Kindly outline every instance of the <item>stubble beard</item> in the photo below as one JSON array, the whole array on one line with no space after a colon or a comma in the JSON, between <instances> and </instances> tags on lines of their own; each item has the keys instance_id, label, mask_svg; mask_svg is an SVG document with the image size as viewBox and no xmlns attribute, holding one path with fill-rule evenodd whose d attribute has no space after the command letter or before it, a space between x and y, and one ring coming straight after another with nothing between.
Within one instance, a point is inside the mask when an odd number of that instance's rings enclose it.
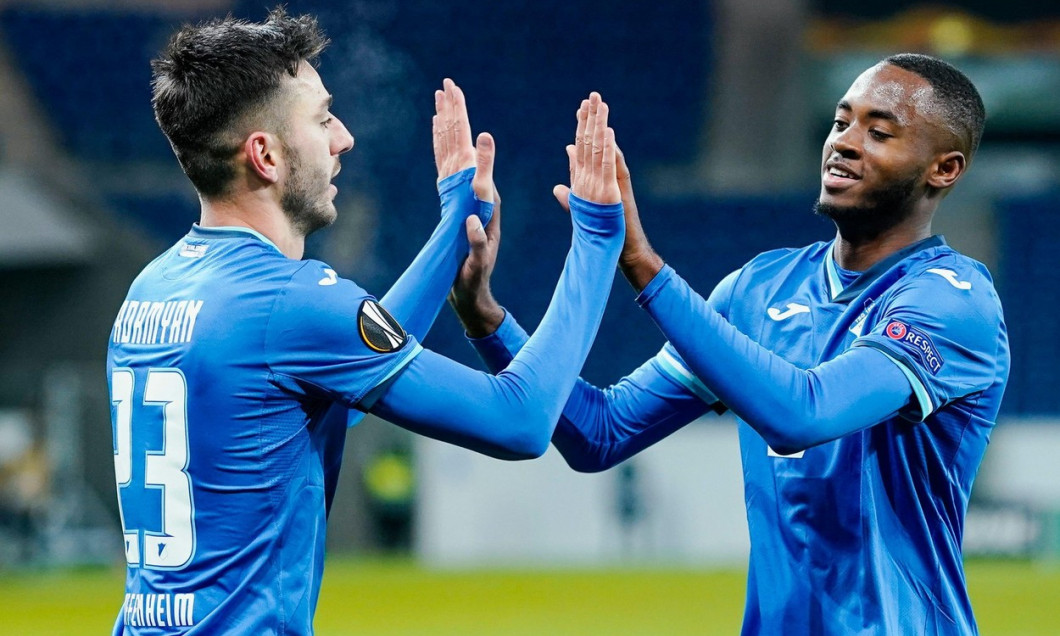
<instances>
[{"instance_id":1,"label":"stubble beard","mask_svg":"<svg viewBox=\"0 0 1060 636\"><path fill-rule=\"evenodd\" d=\"M333 203L327 196L329 180L325 174L322 178L307 171L301 157L289 147L284 145L284 154L290 158L288 175L280 202L282 210L295 230L304 236L330 225L335 221L337 215Z\"/></svg>"},{"instance_id":2,"label":"stubble beard","mask_svg":"<svg viewBox=\"0 0 1060 636\"><path fill-rule=\"evenodd\" d=\"M857 243L874 240L887 231L907 220L914 212L915 193L920 174L914 174L904 179L871 193L868 202L862 206L841 206L821 202L819 197L814 205L814 213L832 220L836 225L841 236L846 240Z\"/></svg>"}]
</instances>

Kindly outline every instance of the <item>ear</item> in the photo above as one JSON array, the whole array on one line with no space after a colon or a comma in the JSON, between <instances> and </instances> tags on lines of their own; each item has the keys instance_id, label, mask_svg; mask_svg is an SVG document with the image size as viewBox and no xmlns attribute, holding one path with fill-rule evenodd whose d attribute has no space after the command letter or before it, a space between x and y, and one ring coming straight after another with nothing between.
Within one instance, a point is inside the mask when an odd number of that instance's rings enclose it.
<instances>
[{"instance_id":1,"label":"ear","mask_svg":"<svg viewBox=\"0 0 1060 636\"><path fill-rule=\"evenodd\" d=\"M249 168L256 176L269 183L276 183L279 179L278 163L280 158L279 151L280 146L279 141L275 136L265 132L257 131L250 134L244 142L244 151Z\"/></svg>"},{"instance_id":2,"label":"ear","mask_svg":"<svg viewBox=\"0 0 1060 636\"><path fill-rule=\"evenodd\" d=\"M963 173L966 168L966 159L963 153L959 151L951 151L940 156L934 165L932 172L928 175L927 184L932 187L939 190L945 190L953 185Z\"/></svg>"}]
</instances>

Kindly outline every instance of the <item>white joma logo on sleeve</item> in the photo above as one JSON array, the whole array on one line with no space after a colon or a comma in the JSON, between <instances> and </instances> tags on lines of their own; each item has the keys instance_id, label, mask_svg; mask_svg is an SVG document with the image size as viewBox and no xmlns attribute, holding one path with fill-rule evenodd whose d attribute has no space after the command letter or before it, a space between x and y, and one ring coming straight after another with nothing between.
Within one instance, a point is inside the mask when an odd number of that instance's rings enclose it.
<instances>
[{"instance_id":1,"label":"white joma logo on sleeve","mask_svg":"<svg viewBox=\"0 0 1060 636\"><path fill-rule=\"evenodd\" d=\"M326 286L335 285L337 282L337 273L333 269L327 268L322 271L326 276L317 283L322 286Z\"/></svg>"},{"instance_id":2,"label":"white joma logo on sleeve","mask_svg":"<svg viewBox=\"0 0 1060 636\"><path fill-rule=\"evenodd\" d=\"M953 270L934 268L927 271L938 275L946 279L953 287L962 290L970 290L972 286L971 282L957 280L957 274Z\"/></svg>"}]
</instances>

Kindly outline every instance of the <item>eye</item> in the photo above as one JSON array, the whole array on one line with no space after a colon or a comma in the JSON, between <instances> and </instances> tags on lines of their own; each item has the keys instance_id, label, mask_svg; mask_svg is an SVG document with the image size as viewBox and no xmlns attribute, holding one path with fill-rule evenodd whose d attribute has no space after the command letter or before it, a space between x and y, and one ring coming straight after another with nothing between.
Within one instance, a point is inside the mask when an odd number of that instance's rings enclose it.
<instances>
[{"instance_id":1,"label":"eye","mask_svg":"<svg viewBox=\"0 0 1060 636\"><path fill-rule=\"evenodd\" d=\"M328 128L329 124L332 123L334 118L329 116L327 119L322 122L321 121L321 126L325 128Z\"/></svg>"},{"instance_id":2,"label":"eye","mask_svg":"<svg viewBox=\"0 0 1060 636\"><path fill-rule=\"evenodd\" d=\"M877 141L883 141L893 136L878 129L870 129L869 134Z\"/></svg>"},{"instance_id":3,"label":"eye","mask_svg":"<svg viewBox=\"0 0 1060 636\"><path fill-rule=\"evenodd\" d=\"M835 119L833 123L833 128L838 131L841 131L846 129L848 125L844 120L839 119Z\"/></svg>"}]
</instances>

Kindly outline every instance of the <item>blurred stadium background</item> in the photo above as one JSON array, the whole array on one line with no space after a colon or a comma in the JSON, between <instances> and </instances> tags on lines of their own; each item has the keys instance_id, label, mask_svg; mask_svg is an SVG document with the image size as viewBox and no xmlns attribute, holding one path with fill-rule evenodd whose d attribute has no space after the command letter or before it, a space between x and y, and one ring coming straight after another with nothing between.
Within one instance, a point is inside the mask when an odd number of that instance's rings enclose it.
<instances>
[{"instance_id":1,"label":"blurred stadium background","mask_svg":"<svg viewBox=\"0 0 1060 636\"><path fill-rule=\"evenodd\" d=\"M338 113L357 139L338 180L340 221L310 240L309 252L380 296L414 255L437 218L429 126L434 90L447 75L465 88L474 130L491 130L498 142L498 184L504 199L504 246L494 285L499 299L529 327L541 319L568 245L569 223L551 197L551 186L567 178L563 147L572 134L573 110L590 89L603 92L632 170L646 228L658 250L702 292L761 249L796 245L831 236L831 226L812 217L820 147L836 101L861 70L889 53L912 50L942 55L966 70L982 91L989 115L984 143L968 176L944 204L935 227L955 246L989 265L1005 304L1014 364L1003 413L976 485L966 535L971 593L985 634L1054 634L1060 586L1060 440L1060 271L1053 263L1060 231L1060 5L1029 0L944 2L845 3L834 0L700 0L693 2L550 0L497 2L406 0L290 0L289 11L316 13L333 41L320 66ZM198 202L151 117L148 62L178 24L231 12L257 21L271 4L260 0L0 0L0 504L0 633L105 633L121 602L121 556L103 356L112 319L134 274L198 218ZM411 436L391 425L369 420L349 432L346 463L329 528L329 565L317 624L322 634L657 634L736 633L741 615L747 544L736 437L729 419L710 417L610 472L589 476L571 473L553 451L539 462L509 465ZM584 376L601 385L615 381L657 350L663 340L619 279ZM426 344L468 364L478 364L454 318L444 312Z\"/></svg>"}]
</instances>

